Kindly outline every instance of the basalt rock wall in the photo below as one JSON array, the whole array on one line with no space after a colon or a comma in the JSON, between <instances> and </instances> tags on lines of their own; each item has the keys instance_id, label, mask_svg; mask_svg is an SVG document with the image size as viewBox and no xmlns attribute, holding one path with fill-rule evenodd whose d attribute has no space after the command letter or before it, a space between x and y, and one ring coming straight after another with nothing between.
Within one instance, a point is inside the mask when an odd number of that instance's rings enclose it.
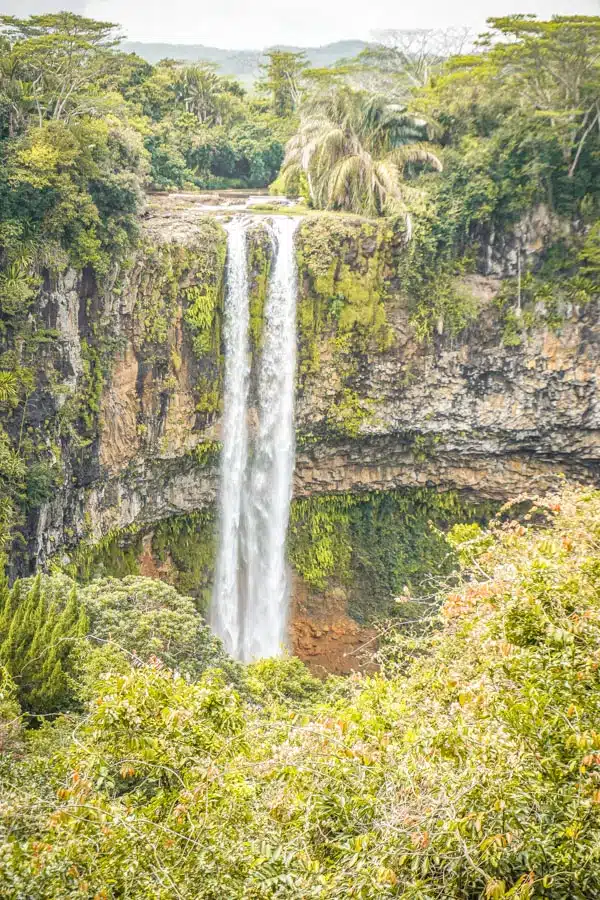
<instances>
[{"instance_id":1,"label":"basalt rock wall","mask_svg":"<svg viewBox=\"0 0 600 900\"><path fill-rule=\"evenodd\" d=\"M600 309L597 303L566 307L548 324L541 308L533 312L517 343L508 339L499 298L501 264L490 274L463 275L460 296L467 296L469 313L460 331L440 320L425 340L416 327L417 311L401 277L408 252L404 237L385 224L325 215L308 217L298 229L298 364L296 496L380 490L419 485L464 491L482 498L502 499L548 483L558 473L591 483L600 476L600 407L596 385L600 366ZM46 281L37 306L45 325L56 332L56 345L41 358L38 385L28 405L26 426L42 430L62 472L50 500L29 514L22 570L45 564L54 556L64 558L77 544L97 542L117 530L204 508L214 501L217 488L224 348L222 339L226 234L220 222L184 211L149 212L143 242L132 262L100 287L89 274L68 272ZM254 359L260 352L262 311L273 251L268 229L259 220L250 233L251 307L251 351ZM540 248L529 234L533 254Z\"/></svg>"}]
</instances>

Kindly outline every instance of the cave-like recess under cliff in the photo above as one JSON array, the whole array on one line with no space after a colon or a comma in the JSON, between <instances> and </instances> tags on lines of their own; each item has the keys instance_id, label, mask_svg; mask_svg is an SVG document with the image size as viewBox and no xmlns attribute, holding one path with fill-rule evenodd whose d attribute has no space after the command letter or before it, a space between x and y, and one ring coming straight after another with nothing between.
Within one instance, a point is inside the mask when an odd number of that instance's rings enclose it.
<instances>
[{"instance_id":1,"label":"cave-like recess under cliff","mask_svg":"<svg viewBox=\"0 0 600 900\"><path fill-rule=\"evenodd\" d=\"M508 341L496 298L511 261L495 248L496 262L462 278L461 288L469 303L469 322L460 332L437 320L431 338L419 341L414 328L415 302L402 288L408 250L403 236L386 223L325 214L307 216L297 232L298 299L297 454L294 495L299 498L430 488L459 492L462 498L500 501L525 491L541 489L559 473L580 481L595 481L599 471L600 408L596 394L600 359L600 317L596 304L563 309L560 322L546 325L544 316L532 317L519 342ZM129 266L116 271L100 286L88 272L47 276L38 304L45 326L55 331L58 340L41 354L36 393L30 398L25 426L43 435L47 452L61 469L60 485L42 507L30 512L18 565L22 573L55 559L66 565L76 547L91 546L129 528L145 528L174 516L211 509L217 487L223 366L222 326L226 238L222 224L188 206L153 205L145 217L142 242ZM259 217L249 233L252 357L259 351L263 307L272 257L269 237ZM539 249L539 235L529 234L520 250L533 256Z\"/></svg>"}]
</instances>

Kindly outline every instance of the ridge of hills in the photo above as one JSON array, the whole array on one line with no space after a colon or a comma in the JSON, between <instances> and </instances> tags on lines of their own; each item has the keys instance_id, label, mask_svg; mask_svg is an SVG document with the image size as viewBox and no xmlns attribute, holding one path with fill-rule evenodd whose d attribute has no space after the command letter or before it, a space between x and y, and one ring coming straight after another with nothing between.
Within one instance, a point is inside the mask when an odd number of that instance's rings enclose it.
<instances>
[{"instance_id":1,"label":"ridge of hills","mask_svg":"<svg viewBox=\"0 0 600 900\"><path fill-rule=\"evenodd\" d=\"M221 74L237 77L244 81L253 81L258 77L259 67L264 60L266 50L236 50L224 49L198 44L149 43L133 41L126 41L120 46L124 51L136 53L144 59L153 64L164 58L168 58L191 62L205 61L214 64ZM304 52L311 66L319 68L331 66L343 59L355 57L369 45L365 40L342 40L316 47L305 47L286 45L277 45L271 49L278 49L295 52Z\"/></svg>"}]
</instances>

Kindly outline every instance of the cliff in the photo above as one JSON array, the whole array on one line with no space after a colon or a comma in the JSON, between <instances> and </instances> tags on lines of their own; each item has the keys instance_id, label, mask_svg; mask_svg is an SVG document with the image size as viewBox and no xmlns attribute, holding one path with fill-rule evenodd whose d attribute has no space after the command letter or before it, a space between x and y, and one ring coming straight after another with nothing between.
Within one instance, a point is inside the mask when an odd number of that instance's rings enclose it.
<instances>
[{"instance_id":1,"label":"cliff","mask_svg":"<svg viewBox=\"0 0 600 900\"><path fill-rule=\"evenodd\" d=\"M298 454L295 481L296 497L428 486L498 501L549 481L557 472L584 482L598 479L600 415L596 386L600 362L600 312L596 303L549 311L539 304L508 329L497 250L486 251L493 274L472 273L457 278L454 303L424 336L421 311L405 290L403 279L408 258L406 239L387 224L340 216L314 215L304 220L297 235L299 367L297 397ZM222 329L226 235L220 223L190 204L151 207L146 217L142 244L128 268L112 274L100 288L88 273L67 272L45 282L37 304L45 327L54 330L57 341L41 355L38 382L27 406L25 428L38 430L61 472L55 493L29 516L21 567L26 571L84 543L92 544L118 530L206 508L214 501L217 485L223 362ZM250 236L252 353L260 353L261 316L272 253L268 233L258 220ZM529 234L529 253L537 253L545 238Z\"/></svg>"}]
</instances>

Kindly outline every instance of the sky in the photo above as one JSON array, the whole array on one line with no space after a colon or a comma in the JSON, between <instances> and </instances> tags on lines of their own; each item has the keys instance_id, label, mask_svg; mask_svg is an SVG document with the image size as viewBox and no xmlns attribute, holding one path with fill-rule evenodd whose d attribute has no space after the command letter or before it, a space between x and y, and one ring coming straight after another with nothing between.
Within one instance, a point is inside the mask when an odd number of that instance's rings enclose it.
<instances>
[{"instance_id":1,"label":"sky","mask_svg":"<svg viewBox=\"0 0 600 900\"><path fill-rule=\"evenodd\" d=\"M556 14L600 15L600 0L457 0L427 0L423 2L392 0L0 0L0 12L23 16L31 13L53 11L66 8L88 16L121 24L127 39L158 43L195 43L231 49L259 49L276 44L291 44L303 46L317 46L340 39L368 39L376 29L435 28L462 25L482 30L487 16L496 16L519 12L534 13L543 18Z\"/></svg>"}]
</instances>

